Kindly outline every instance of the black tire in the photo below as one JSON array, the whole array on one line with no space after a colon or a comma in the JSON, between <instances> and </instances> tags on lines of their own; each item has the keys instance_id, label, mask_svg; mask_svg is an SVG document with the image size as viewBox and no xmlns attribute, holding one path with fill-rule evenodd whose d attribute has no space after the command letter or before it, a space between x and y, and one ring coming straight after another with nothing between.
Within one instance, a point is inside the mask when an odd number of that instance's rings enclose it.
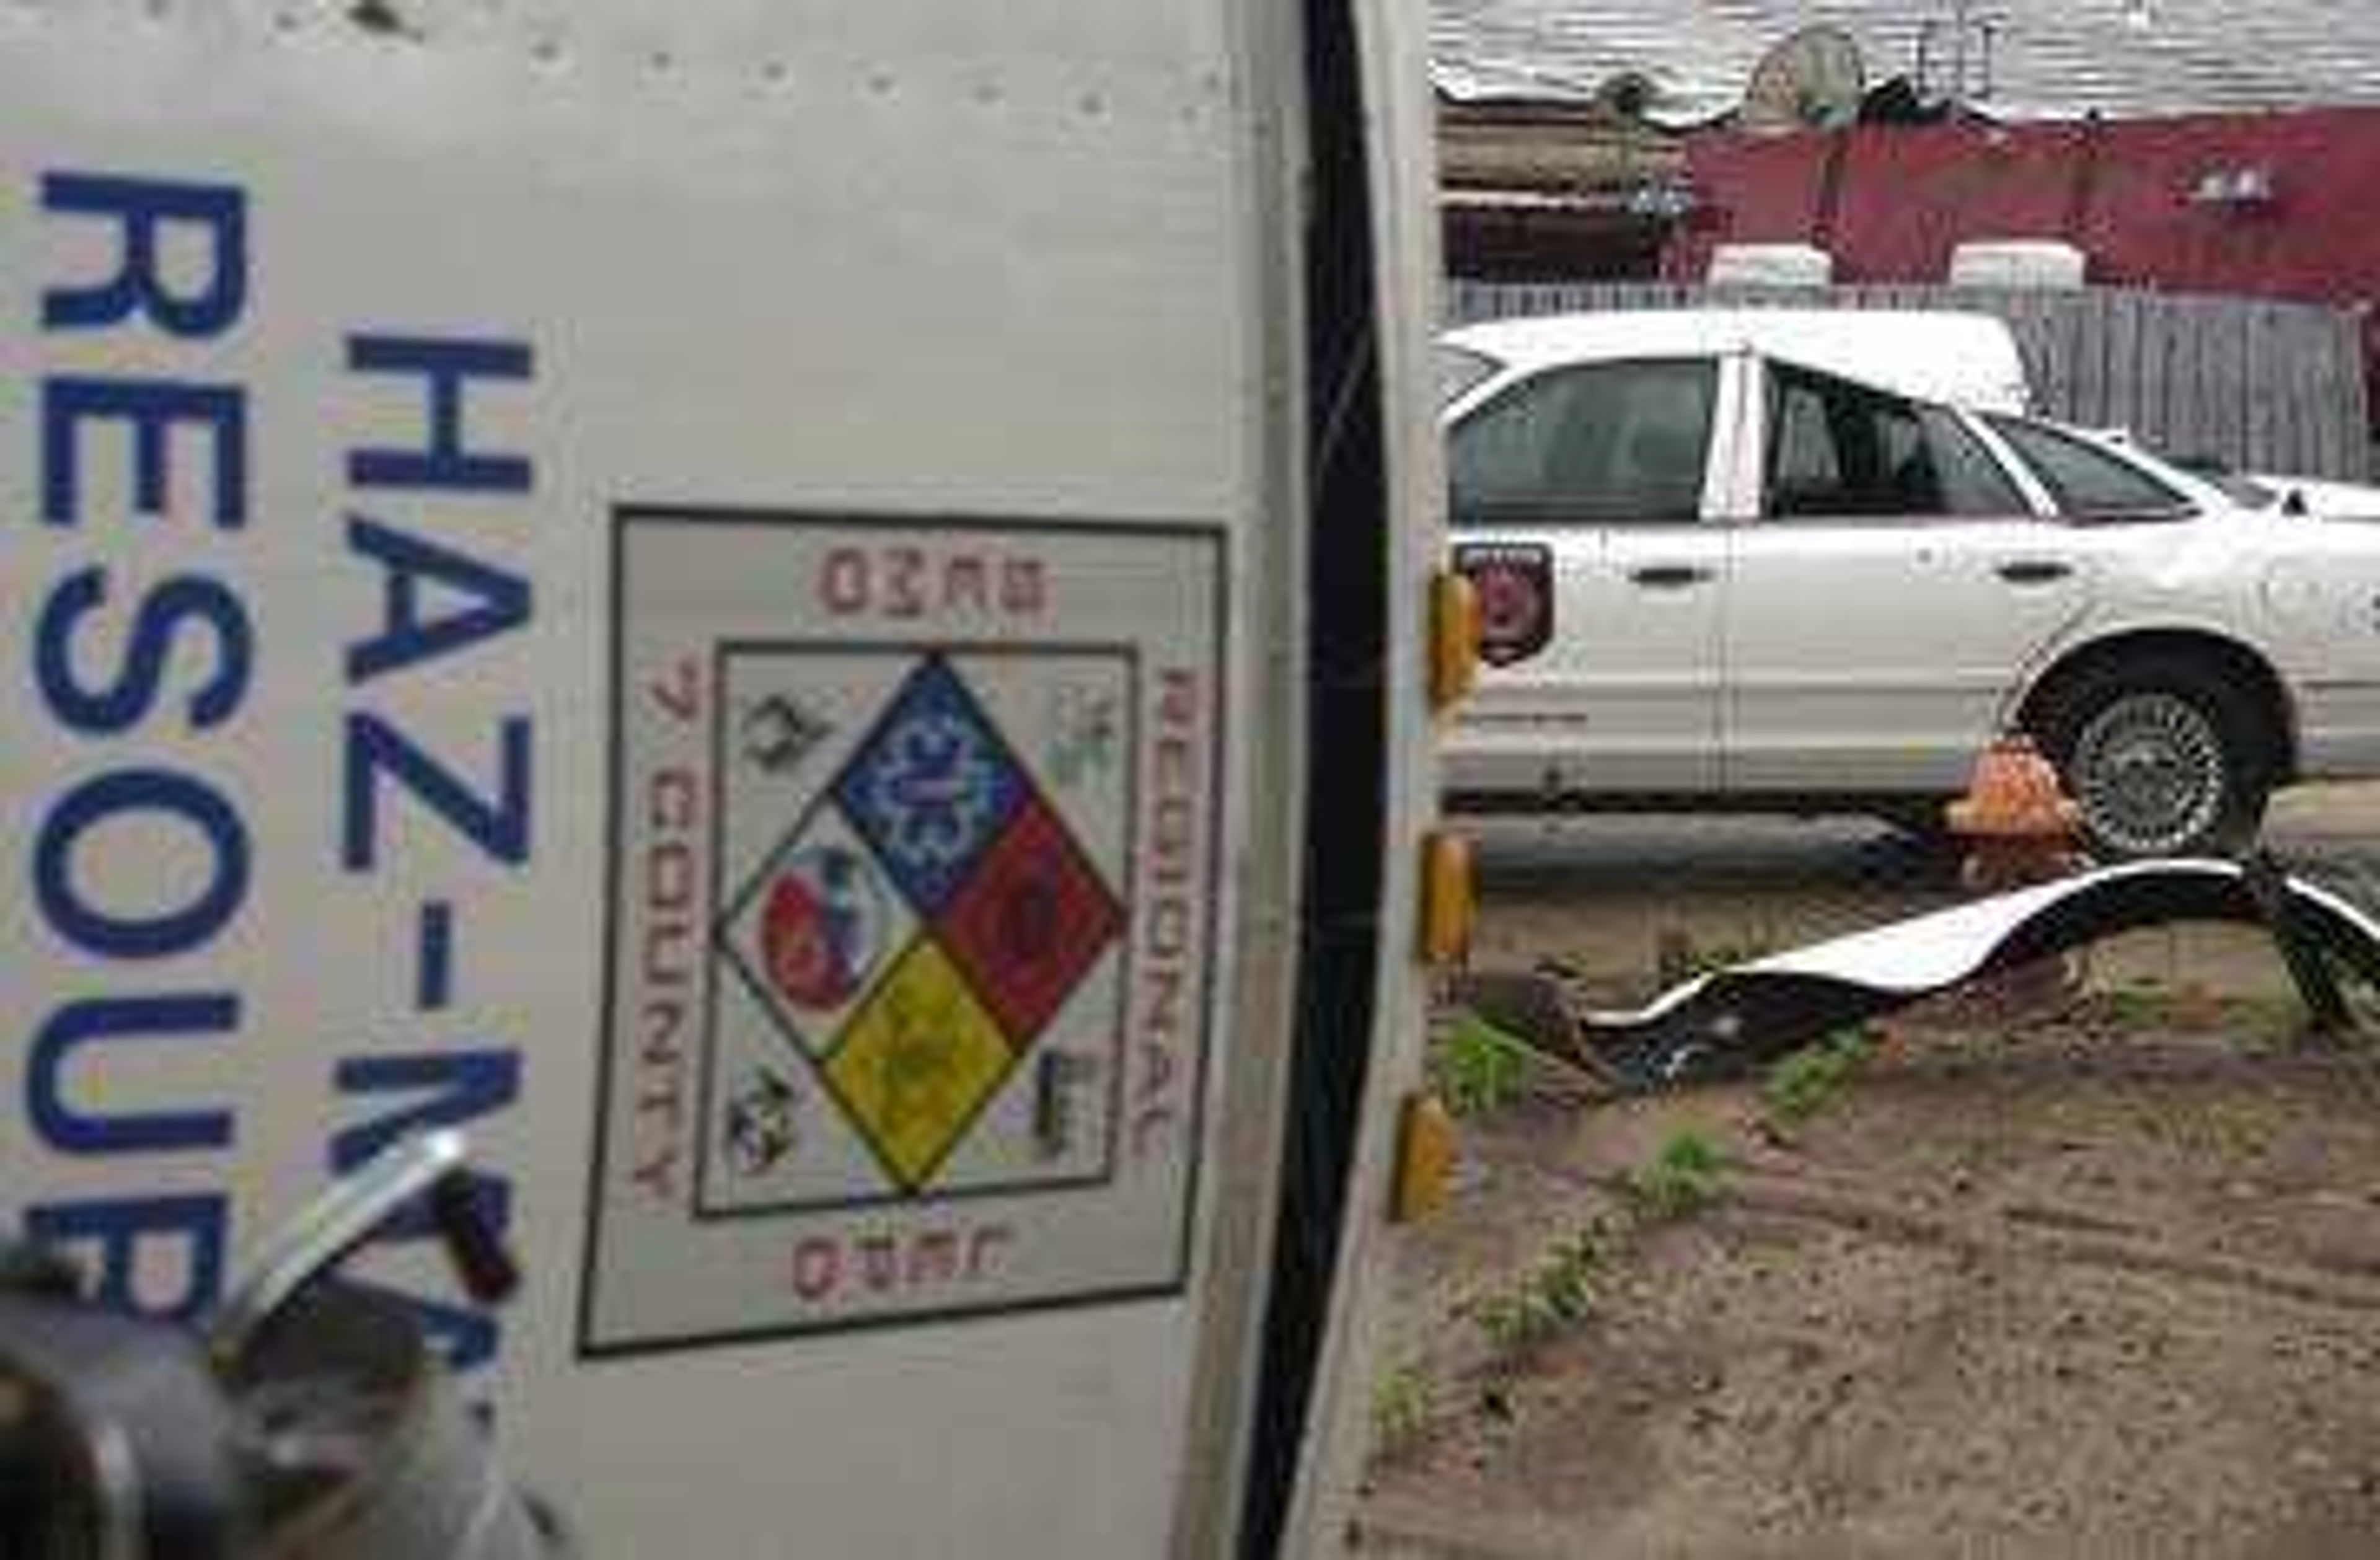
<instances>
[{"instance_id":1,"label":"black tire","mask_svg":"<svg viewBox=\"0 0 2380 1560\"><path fill-rule=\"evenodd\" d=\"M2238 854L2253 845L2277 767L2278 744L2273 714L2252 690L2215 664L2182 654L2164 657L2131 656L2085 667L2057 681L2040 695L2029 724L2072 799L2081 807L2085 842L2104 860Z\"/></svg>"}]
</instances>

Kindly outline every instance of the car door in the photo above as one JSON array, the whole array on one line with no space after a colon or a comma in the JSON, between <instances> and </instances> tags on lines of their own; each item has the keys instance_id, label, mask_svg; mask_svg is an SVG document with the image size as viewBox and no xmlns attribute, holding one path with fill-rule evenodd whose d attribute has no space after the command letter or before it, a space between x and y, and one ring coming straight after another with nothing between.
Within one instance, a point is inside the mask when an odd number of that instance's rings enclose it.
<instances>
[{"instance_id":1,"label":"car door","mask_svg":"<svg viewBox=\"0 0 2380 1560\"><path fill-rule=\"evenodd\" d=\"M1716 790L1719 777L1719 604L1727 564L1725 534L1705 518L1725 365L1714 357L1572 364L1520 380L1460 418L1449 439L1455 562L1479 583L1487 622L1487 674L1449 743L1449 788L1459 793L1567 790L1606 794Z\"/></svg>"},{"instance_id":2,"label":"car door","mask_svg":"<svg viewBox=\"0 0 2380 1560\"><path fill-rule=\"evenodd\" d=\"M1928 793L1958 789L2030 664L2089 605L2090 559L2072 530L2040 516L2019 481L1960 414L1772 360L1757 403L1766 455L1759 518L1732 528L1730 587L1723 624L1727 786L1735 792Z\"/></svg>"}]
</instances>

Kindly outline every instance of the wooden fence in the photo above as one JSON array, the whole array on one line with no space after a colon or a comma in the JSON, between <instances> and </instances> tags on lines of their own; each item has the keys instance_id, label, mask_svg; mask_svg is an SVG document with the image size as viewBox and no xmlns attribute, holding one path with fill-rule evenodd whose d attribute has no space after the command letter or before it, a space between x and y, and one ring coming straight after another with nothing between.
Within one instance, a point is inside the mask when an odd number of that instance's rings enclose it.
<instances>
[{"instance_id":1,"label":"wooden fence","mask_svg":"<svg viewBox=\"0 0 2380 1560\"><path fill-rule=\"evenodd\" d=\"M1810 290L1632 284L1511 284L1450 282L1447 307L1455 323L1548 312L1726 306L1828 307L1873 310L1957 309L1993 313L2008 321L2020 343L2037 405L2047 416L2092 427L2127 427L2147 444L2178 457L2216 457L2240 469L2348 481L2364 481L2371 455L2362 318L2323 306L2103 288L2070 291L1864 286Z\"/></svg>"}]
</instances>

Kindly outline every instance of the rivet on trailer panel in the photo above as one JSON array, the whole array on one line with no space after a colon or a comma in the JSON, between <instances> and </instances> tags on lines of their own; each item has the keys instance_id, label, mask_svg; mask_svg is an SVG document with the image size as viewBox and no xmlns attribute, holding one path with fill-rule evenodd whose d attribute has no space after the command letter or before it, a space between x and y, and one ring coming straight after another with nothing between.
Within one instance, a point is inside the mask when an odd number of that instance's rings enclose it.
<instances>
[{"instance_id":1,"label":"rivet on trailer panel","mask_svg":"<svg viewBox=\"0 0 2380 1560\"><path fill-rule=\"evenodd\" d=\"M400 39L417 43L424 40L424 34L419 27L411 23L392 0L354 0L344 11L346 20L359 30L375 36Z\"/></svg>"}]
</instances>

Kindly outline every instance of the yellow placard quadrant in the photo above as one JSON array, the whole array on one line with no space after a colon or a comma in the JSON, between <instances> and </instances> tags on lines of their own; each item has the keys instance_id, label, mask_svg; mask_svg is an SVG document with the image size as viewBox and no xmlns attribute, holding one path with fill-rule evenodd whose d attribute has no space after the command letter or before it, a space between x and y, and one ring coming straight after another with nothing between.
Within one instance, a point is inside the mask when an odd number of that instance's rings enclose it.
<instances>
[{"instance_id":1,"label":"yellow placard quadrant","mask_svg":"<svg viewBox=\"0 0 2380 1560\"><path fill-rule=\"evenodd\" d=\"M1014 1054L997 1024L933 941L920 939L844 1030L826 1071L844 1105L888 1171L909 1191L921 1187L962 1137L1014 1065Z\"/></svg>"}]
</instances>

